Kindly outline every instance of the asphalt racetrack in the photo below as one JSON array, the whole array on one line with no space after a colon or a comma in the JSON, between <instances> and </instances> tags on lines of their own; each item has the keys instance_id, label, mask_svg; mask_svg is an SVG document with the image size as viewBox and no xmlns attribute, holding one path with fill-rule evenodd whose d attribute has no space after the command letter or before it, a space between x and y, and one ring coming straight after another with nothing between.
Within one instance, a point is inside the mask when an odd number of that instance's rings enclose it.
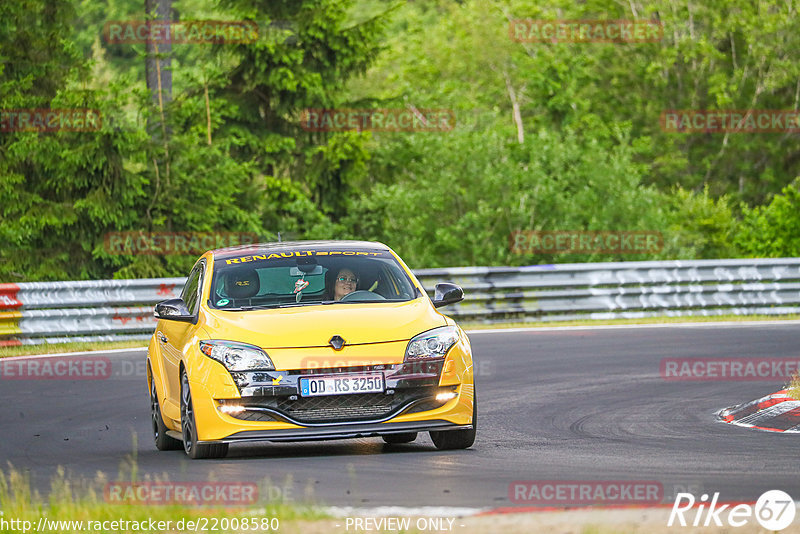
<instances>
[{"instance_id":1,"label":"asphalt racetrack","mask_svg":"<svg viewBox=\"0 0 800 534\"><path fill-rule=\"evenodd\" d=\"M663 358L798 358L799 323L777 325L694 326L482 333L470 332L475 359L479 405L478 438L472 450L437 452L426 434L412 444L391 446L376 438L304 443L242 444L231 446L229 456L223 460L190 461L182 451L158 452L152 444L143 350L110 354L115 376L102 380L0 380L0 460L29 473L35 486L45 494L58 465L77 478L93 479L100 470L112 481L128 469L135 445L139 477L168 475L171 481L208 481L259 482L267 476L287 500L342 506L373 507L382 505L480 507L515 506L509 499L509 485L515 480L656 480L664 485L664 503L672 503L674 491L721 492L720 500L754 501L765 490L780 489L800 498L800 436L754 431L717 422L714 411L777 391L785 384L781 381L667 381L660 377L659 364Z\"/></svg>"}]
</instances>

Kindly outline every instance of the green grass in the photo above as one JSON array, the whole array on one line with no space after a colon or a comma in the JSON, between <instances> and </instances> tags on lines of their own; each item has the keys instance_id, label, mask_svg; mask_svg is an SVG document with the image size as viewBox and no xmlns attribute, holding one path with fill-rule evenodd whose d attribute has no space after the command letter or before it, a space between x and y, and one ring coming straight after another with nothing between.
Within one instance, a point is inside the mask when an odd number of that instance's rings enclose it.
<instances>
[{"instance_id":1,"label":"green grass","mask_svg":"<svg viewBox=\"0 0 800 534\"><path fill-rule=\"evenodd\" d=\"M791 377L789 385L787 387L787 394L796 400L800 400L800 377L796 374Z\"/></svg>"},{"instance_id":2,"label":"green grass","mask_svg":"<svg viewBox=\"0 0 800 534\"><path fill-rule=\"evenodd\" d=\"M171 521L172 528L167 530L128 530L132 532L177 532L177 520L187 521L256 518L278 518L280 525L279 531L285 531L287 524L325 520L330 518L317 507L296 505L289 503L263 501L247 506L236 506L232 507L216 506L114 504L105 503L103 489L108 481L100 473L92 482L69 480L61 467L52 479L49 495L45 498L31 488L29 477L10 465L6 471L0 470L0 518L8 522L12 520L28 521L32 524L31 531L35 529L41 517L45 517L50 521L83 521L86 527L86 522L123 521L148 522ZM49 532L76 532L80 531L62 524L61 528L51 528ZM17 528L4 528L0 521L0 532L19 532L23 529L17 524ZM254 529L219 529L214 532L241 532ZM90 530L96 532L123 532L123 529L109 529ZM260 487L270 487L266 479ZM260 491L261 496L267 495L267 491ZM257 532L269 532L260 528Z\"/></svg>"}]
</instances>

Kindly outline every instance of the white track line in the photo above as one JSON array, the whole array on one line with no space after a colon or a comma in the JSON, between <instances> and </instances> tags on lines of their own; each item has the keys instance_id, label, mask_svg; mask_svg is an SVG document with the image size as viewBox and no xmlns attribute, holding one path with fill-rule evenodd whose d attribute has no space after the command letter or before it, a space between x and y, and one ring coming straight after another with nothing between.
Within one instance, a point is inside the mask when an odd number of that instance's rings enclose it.
<instances>
[{"instance_id":1,"label":"white track line","mask_svg":"<svg viewBox=\"0 0 800 534\"><path fill-rule=\"evenodd\" d=\"M5 361L10 361L34 359L58 357L81 356L87 355L110 354L119 354L129 352L147 351L147 347L133 347L131 348L100 350L75 352L59 353L19 356L0 358L0 362Z\"/></svg>"},{"instance_id":2,"label":"white track line","mask_svg":"<svg viewBox=\"0 0 800 534\"><path fill-rule=\"evenodd\" d=\"M434 506L422 507L383 506L371 508L341 507L331 506L324 508L326 512L335 517L388 517L418 517L422 516L433 517L467 517L491 510L490 508L448 507L434 507Z\"/></svg>"},{"instance_id":3,"label":"white track line","mask_svg":"<svg viewBox=\"0 0 800 534\"><path fill-rule=\"evenodd\" d=\"M519 333L544 331L548 332L559 331L582 330L602 330L625 329L654 328L677 328L696 327L700 328L721 327L740 326L744 327L755 326L800 326L800 320L780 320L778 321L741 321L707 322L665 323L641 324L611 325L594 325L539 327L526 327L499 329L478 329L465 331L470 335L484 333Z\"/></svg>"}]
</instances>

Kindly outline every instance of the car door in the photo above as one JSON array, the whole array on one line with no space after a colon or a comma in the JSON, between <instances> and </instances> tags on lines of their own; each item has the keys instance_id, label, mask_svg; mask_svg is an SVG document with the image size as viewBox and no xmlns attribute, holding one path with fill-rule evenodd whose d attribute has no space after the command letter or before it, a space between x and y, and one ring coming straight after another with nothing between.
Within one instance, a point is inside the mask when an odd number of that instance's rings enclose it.
<instances>
[{"instance_id":1,"label":"car door","mask_svg":"<svg viewBox=\"0 0 800 534\"><path fill-rule=\"evenodd\" d=\"M179 410L180 394L180 364L186 343L193 335L195 331L205 268L205 261L201 260L193 268L184 286L181 296L185 303L188 310L195 318L194 322L175 321L162 319L159 323L158 339L161 344L165 374L166 374L167 402L165 408L171 418Z\"/></svg>"}]
</instances>

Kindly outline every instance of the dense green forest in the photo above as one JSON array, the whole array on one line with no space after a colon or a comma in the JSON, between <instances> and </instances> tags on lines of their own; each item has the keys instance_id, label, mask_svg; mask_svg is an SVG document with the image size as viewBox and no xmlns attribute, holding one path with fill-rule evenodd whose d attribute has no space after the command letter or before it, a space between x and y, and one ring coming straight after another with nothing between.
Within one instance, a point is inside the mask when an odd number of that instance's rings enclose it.
<instances>
[{"instance_id":1,"label":"dense green forest","mask_svg":"<svg viewBox=\"0 0 800 534\"><path fill-rule=\"evenodd\" d=\"M195 255L114 254L105 244L108 232L247 232L265 239L363 239L385 241L414 268L473 265L521 265L564 262L800 256L800 146L798 132L673 133L661 127L664 110L797 110L800 97L800 36L792 26L798 15L792 2L745 0L565 1L493 0L269 0L27 0L0 3L0 110L87 109L99 111L103 124L96 129L44 131L0 127L0 282L186 275ZM114 43L107 35L108 23L159 16L152 6L168 6L171 20L247 21L258 26L258 37L250 42L176 43L156 49L147 44ZM519 230L656 231L663 235L663 249L651 254L513 253L508 236ZM664 27L658 42L522 42L511 37L510 24L516 20L650 20ZM439 131L317 131L302 126L306 109L450 110L454 127Z\"/></svg>"}]
</instances>

